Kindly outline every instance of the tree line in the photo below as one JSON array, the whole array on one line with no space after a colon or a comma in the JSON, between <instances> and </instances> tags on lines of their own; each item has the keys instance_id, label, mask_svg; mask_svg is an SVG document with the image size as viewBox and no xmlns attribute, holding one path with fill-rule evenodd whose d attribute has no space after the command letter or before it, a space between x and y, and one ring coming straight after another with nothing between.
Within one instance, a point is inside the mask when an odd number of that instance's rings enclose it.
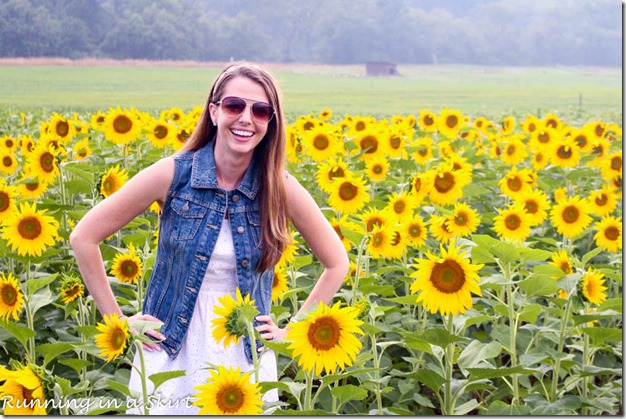
<instances>
[{"instance_id":1,"label":"tree line","mask_svg":"<svg viewBox=\"0 0 626 419\"><path fill-rule=\"evenodd\" d=\"M247 59L251 61L353 64L369 61L388 61L407 64L447 63L536 66L569 65L622 66L621 2L614 0L419 0L228 0L0 0L0 57L48 57L219 61Z\"/></svg>"}]
</instances>

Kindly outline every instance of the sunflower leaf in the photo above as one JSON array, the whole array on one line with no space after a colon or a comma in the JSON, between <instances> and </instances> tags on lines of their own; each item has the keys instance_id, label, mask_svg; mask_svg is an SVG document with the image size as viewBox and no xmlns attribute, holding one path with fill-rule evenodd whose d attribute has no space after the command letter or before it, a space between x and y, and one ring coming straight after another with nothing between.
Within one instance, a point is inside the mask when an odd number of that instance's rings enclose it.
<instances>
[{"instance_id":1,"label":"sunflower leaf","mask_svg":"<svg viewBox=\"0 0 626 419\"><path fill-rule=\"evenodd\" d=\"M28 293L32 295L34 293L45 286L53 282L58 277L57 273L50 275L44 277L31 279L26 282Z\"/></svg>"},{"instance_id":2,"label":"sunflower leaf","mask_svg":"<svg viewBox=\"0 0 626 419\"><path fill-rule=\"evenodd\" d=\"M186 375L186 370L174 370L170 371L160 372L152 374L148 377L154 384L154 388L153 392L156 392L157 388L168 380L184 376Z\"/></svg>"},{"instance_id":3,"label":"sunflower leaf","mask_svg":"<svg viewBox=\"0 0 626 419\"><path fill-rule=\"evenodd\" d=\"M0 326L9 332L13 336L25 347L28 340L36 335L36 332L26 327L13 322L7 322L0 319Z\"/></svg>"},{"instance_id":4,"label":"sunflower leaf","mask_svg":"<svg viewBox=\"0 0 626 419\"><path fill-rule=\"evenodd\" d=\"M600 345L606 342L621 342L623 337L623 333L622 329L618 328L589 327L580 328L585 334L589 335L592 341L596 345Z\"/></svg>"},{"instance_id":5,"label":"sunflower leaf","mask_svg":"<svg viewBox=\"0 0 626 419\"><path fill-rule=\"evenodd\" d=\"M340 404L343 404L349 401L356 400L362 400L367 397L368 393L365 389L351 384L340 386L331 388L331 392L334 397L338 399Z\"/></svg>"}]
</instances>

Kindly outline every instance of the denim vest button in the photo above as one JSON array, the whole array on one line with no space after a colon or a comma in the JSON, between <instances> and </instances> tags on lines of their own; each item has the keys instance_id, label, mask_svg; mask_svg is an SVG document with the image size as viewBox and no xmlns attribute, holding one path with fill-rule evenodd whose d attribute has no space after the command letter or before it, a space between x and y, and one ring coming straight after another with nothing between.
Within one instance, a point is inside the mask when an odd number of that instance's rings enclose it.
<instances>
[{"instance_id":1,"label":"denim vest button","mask_svg":"<svg viewBox=\"0 0 626 419\"><path fill-rule=\"evenodd\" d=\"M242 267L244 267L244 268L248 266L248 262L245 258L241 263Z\"/></svg>"},{"instance_id":2,"label":"denim vest button","mask_svg":"<svg viewBox=\"0 0 626 419\"><path fill-rule=\"evenodd\" d=\"M236 203L237 202L238 202L240 198L239 195L233 195L232 200L232 201Z\"/></svg>"},{"instance_id":3,"label":"denim vest button","mask_svg":"<svg viewBox=\"0 0 626 419\"><path fill-rule=\"evenodd\" d=\"M241 234L244 233L245 230L243 226L239 226L238 228L237 226L237 233Z\"/></svg>"}]
</instances>

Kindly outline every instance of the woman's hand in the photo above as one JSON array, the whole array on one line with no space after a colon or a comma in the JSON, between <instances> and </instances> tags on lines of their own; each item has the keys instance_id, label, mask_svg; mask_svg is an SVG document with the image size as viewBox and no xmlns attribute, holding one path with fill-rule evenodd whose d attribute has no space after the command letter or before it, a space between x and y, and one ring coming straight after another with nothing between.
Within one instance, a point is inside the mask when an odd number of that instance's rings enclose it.
<instances>
[{"instance_id":1,"label":"woman's hand","mask_svg":"<svg viewBox=\"0 0 626 419\"><path fill-rule=\"evenodd\" d=\"M269 315L260 315L255 318L258 322L265 322L255 328L260 334L263 339L270 340L284 340L287 332L287 328L283 329L279 328L273 321ZM259 348L260 352L263 348Z\"/></svg>"},{"instance_id":2,"label":"woman's hand","mask_svg":"<svg viewBox=\"0 0 626 419\"><path fill-rule=\"evenodd\" d=\"M162 321L151 315L139 313L127 318L130 330L133 335L137 335L138 332L132 328L132 323L137 320L144 321L159 322L162 326L163 322ZM143 348L149 352L156 350L161 351L162 349L158 342L142 342ZM165 335L155 330L147 330L144 334L154 338L160 341L162 341L166 339Z\"/></svg>"}]
</instances>

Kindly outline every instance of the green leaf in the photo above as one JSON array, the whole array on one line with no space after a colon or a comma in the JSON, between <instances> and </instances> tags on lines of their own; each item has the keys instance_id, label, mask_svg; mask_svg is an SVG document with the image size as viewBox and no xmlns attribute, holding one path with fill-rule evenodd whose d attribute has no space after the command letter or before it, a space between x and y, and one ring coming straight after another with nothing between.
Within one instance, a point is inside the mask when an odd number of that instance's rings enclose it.
<instances>
[{"instance_id":1,"label":"green leaf","mask_svg":"<svg viewBox=\"0 0 626 419\"><path fill-rule=\"evenodd\" d=\"M349 401L354 400L362 400L368 396L368 391L360 387L354 385L348 384L331 388L331 392L333 396L339 400L340 404L343 404Z\"/></svg>"},{"instance_id":2,"label":"green leaf","mask_svg":"<svg viewBox=\"0 0 626 419\"><path fill-rule=\"evenodd\" d=\"M622 317L621 313L615 312L617 311L608 310L606 311L600 312L592 314L584 315L577 315L573 316L573 320L575 325L586 323L602 319L617 317Z\"/></svg>"},{"instance_id":3,"label":"green leaf","mask_svg":"<svg viewBox=\"0 0 626 419\"><path fill-rule=\"evenodd\" d=\"M533 276L529 278L524 280L519 283L520 288L524 290L529 297L538 296L554 295L557 291L557 286L556 281L549 278Z\"/></svg>"},{"instance_id":4,"label":"green leaf","mask_svg":"<svg viewBox=\"0 0 626 419\"><path fill-rule=\"evenodd\" d=\"M431 354L433 354L432 348L430 344L426 341L422 339L412 335L405 336L404 345L408 348L417 350Z\"/></svg>"},{"instance_id":5,"label":"green leaf","mask_svg":"<svg viewBox=\"0 0 626 419\"><path fill-rule=\"evenodd\" d=\"M384 300L400 304L413 305L418 305L417 301L417 296L415 295L405 295L405 296L389 298L384 298Z\"/></svg>"},{"instance_id":6,"label":"green leaf","mask_svg":"<svg viewBox=\"0 0 626 419\"><path fill-rule=\"evenodd\" d=\"M473 263L478 264L482 263L483 264L491 263L495 263L496 259L490 251L484 247L480 246L472 247L471 254L471 259Z\"/></svg>"},{"instance_id":7,"label":"green leaf","mask_svg":"<svg viewBox=\"0 0 626 419\"><path fill-rule=\"evenodd\" d=\"M487 410L486 415L493 416L520 416L529 415L531 411L531 407L524 405L509 405L502 401L496 400L489 406Z\"/></svg>"},{"instance_id":8,"label":"green leaf","mask_svg":"<svg viewBox=\"0 0 626 419\"><path fill-rule=\"evenodd\" d=\"M480 404L477 400L473 399L472 399L468 401L459 406L456 406L454 410L454 415L465 415L474 410L480 406Z\"/></svg>"},{"instance_id":9,"label":"green leaf","mask_svg":"<svg viewBox=\"0 0 626 419\"><path fill-rule=\"evenodd\" d=\"M621 342L623 337L622 333L622 329L616 328L590 327L585 327L580 329L588 335L589 335L593 344L598 345L602 344L606 342Z\"/></svg>"},{"instance_id":10,"label":"green leaf","mask_svg":"<svg viewBox=\"0 0 626 419\"><path fill-rule=\"evenodd\" d=\"M493 254L497 257L504 263L512 263L520 261L520 255L515 244L510 243L501 241L494 245L492 250Z\"/></svg>"},{"instance_id":11,"label":"green leaf","mask_svg":"<svg viewBox=\"0 0 626 419\"><path fill-rule=\"evenodd\" d=\"M57 297L53 295L48 285L43 288L29 297L28 301L29 307L33 316L40 308L44 307L49 304L53 303L57 298Z\"/></svg>"},{"instance_id":12,"label":"green leaf","mask_svg":"<svg viewBox=\"0 0 626 419\"><path fill-rule=\"evenodd\" d=\"M340 227L341 233L350 241L358 245L360 243L364 236L364 234L355 231L347 228L345 227Z\"/></svg>"},{"instance_id":13,"label":"green leaf","mask_svg":"<svg viewBox=\"0 0 626 419\"><path fill-rule=\"evenodd\" d=\"M541 305L535 304L526 304L519 315L519 319L523 321L531 323L535 323L538 317L541 313L543 309Z\"/></svg>"},{"instance_id":14,"label":"green leaf","mask_svg":"<svg viewBox=\"0 0 626 419\"><path fill-rule=\"evenodd\" d=\"M105 381L109 389L117 391L127 397L131 397L131 393L127 385L108 379L105 380Z\"/></svg>"},{"instance_id":15,"label":"green leaf","mask_svg":"<svg viewBox=\"0 0 626 419\"><path fill-rule=\"evenodd\" d=\"M28 339L36 336L36 332L26 327L13 322L7 322L3 320L0 322L0 326L6 330L20 342L26 348Z\"/></svg>"},{"instance_id":16,"label":"green leaf","mask_svg":"<svg viewBox=\"0 0 626 419\"><path fill-rule=\"evenodd\" d=\"M464 342L468 340L468 339L458 336L450 334L447 330L442 329L438 328L433 328L425 331L420 337L425 341L429 343L440 347L445 349L448 344L455 342Z\"/></svg>"},{"instance_id":17,"label":"green leaf","mask_svg":"<svg viewBox=\"0 0 626 419\"><path fill-rule=\"evenodd\" d=\"M51 283L58 277L58 274L54 274L43 277L31 279L26 282L27 289L30 296L38 290Z\"/></svg>"},{"instance_id":18,"label":"green leaf","mask_svg":"<svg viewBox=\"0 0 626 419\"><path fill-rule=\"evenodd\" d=\"M521 247L519 250L520 255L523 260L530 261L543 261L549 259L553 254L553 252L539 249L533 249L525 247Z\"/></svg>"},{"instance_id":19,"label":"green leaf","mask_svg":"<svg viewBox=\"0 0 626 419\"><path fill-rule=\"evenodd\" d=\"M531 394L525 398L529 400L528 405L534 405L531 414L534 415L550 416L559 415L567 415L575 413L581 406L581 402L578 396L566 395L550 404L537 394ZM534 399L538 399L538 403L530 403Z\"/></svg>"},{"instance_id":20,"label":"green leaf","mask_svg":"<svg viewBox=\"0 0 626 419\"><path fill-rule=\"evenodd\" d=\"M81 369L88 366L92 365L92 362L90 361L74 358L64 358L58 360L58 363L64 365L68 366L75 370L78 373L80 373Z\"/></svg>"},{"instance_id":21,"label":"green leaf","mask_svg":"<svg viewBox=\"0 0 626 419\"><path fill-rule=\"evenodd\" d=\"M154 384L154 388L153 392L156 392L157 388L162 384L169 380L187 375L185 370L174 370L172 371L159 372L153 374L148 377Z\"/></svg>"},{"instance_id":22,"label":"green leaf","mask_svg":"<svg viewBox=\"0 0 626 419\"><path fill-rule=\"evenodd\" d=\"M587 264L587 262L597 255L601 253L604 249L600 246L598 246L593 249L584 255L581 259L582 265Z\"/></svg>"},{"instance_id":23,"label":"green leaf","mask_svg":"<svg viewBox=\"0 0 626 419\"><path fill-rule=\"evenodd\" d=\"M470 374L470 380L490 379L504 377L509 376L513 374L529 374L535 372L534 370L527 369L522 366L518 366L514 367L490 368L466 368Z\"/></svg>"},{"instance_id":24,"label":"green leaf","mask_svg":"<svg viewBox=\"0 0 626 419\"><path fill-rule=\"evenodd\" d=\"M417 373L410 375L418 381L424 384L437 394L440 390L441 386L446 383L446 379L435 372L427 368L421 368Z\"/></svg>"},{"instance_id":25,"label":"green leaf","mask_svg":"<svg viewBox=\"0 0 626 419\"><path fill-rule=\"evenodd\" d=\"M64 353L69 351L73 349L73 347L70 343L64 342L57 342L55 343L47 343L36 346L35 350L44 356L44 367L53 359Z\"/></svg>"},{"instance_id":26,"label":"green leaf","mask_svg":"<svg viewBox=\"0 0 626 419\"><path fill-rule=\"evenodd\" d=\"M502 347L500 343L494 341L487 343L483 343L477 340L472 340L461 353L457 361L460 368L465 369L478 366L484 363L485 360L492 359L499 355L502 351Z\"/></svg>"}]
</instances>

